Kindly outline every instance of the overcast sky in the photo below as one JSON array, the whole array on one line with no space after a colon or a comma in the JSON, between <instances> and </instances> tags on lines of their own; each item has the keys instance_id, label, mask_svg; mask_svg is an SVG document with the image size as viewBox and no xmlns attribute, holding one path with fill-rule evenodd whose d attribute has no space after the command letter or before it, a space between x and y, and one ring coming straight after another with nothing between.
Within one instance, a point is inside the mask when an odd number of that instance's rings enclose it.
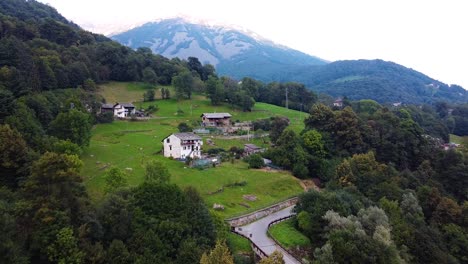
<instances>
[{"instance_id":1,"label":"overcast sky","mask_svg":"<svg viewBox=\"0 0 468 264\"><path fill-rule=\"evenodd\" d=\"M56 8L62 15L87 29L92 29L98 33L108 32L109 28L116 29L122 26L182 15L221 23L241 26L275 42L330 61L350 59L382 59L392 61L414 69L448 84L459 84L468 90L468 13L467 2L463 0L315 0L238 0L234 1L214 0L46 0L39 0Z\"/></svg>"}]
</instances>

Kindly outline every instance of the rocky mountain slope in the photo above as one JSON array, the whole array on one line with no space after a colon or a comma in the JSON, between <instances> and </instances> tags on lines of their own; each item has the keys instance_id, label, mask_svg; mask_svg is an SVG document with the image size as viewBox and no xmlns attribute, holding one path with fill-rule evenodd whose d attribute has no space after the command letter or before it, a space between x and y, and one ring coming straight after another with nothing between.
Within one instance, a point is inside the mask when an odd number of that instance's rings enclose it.
<instances>
[{"instance_id":1,"label":"rocky mountain slope","mask_svg":"<svg viewBox=\"0 0 468 264\"><path fill-rule=\"evenodd\" d=\"M180 18L148 23L141 26L111 37L123 44L133 48L148 47L155 53L171 58L178 57L186 60L189 56L196 57L203 63L209 63L215 66L217 70L221 75L225 74L239 79L248 76L265 81L277 80L277 72L287 69L313 65L323 65L328 63L321 59L274 43L264 39L253 33L228 27L206 25L202 24L196 24Z\"/></svg>"}]
</instances>

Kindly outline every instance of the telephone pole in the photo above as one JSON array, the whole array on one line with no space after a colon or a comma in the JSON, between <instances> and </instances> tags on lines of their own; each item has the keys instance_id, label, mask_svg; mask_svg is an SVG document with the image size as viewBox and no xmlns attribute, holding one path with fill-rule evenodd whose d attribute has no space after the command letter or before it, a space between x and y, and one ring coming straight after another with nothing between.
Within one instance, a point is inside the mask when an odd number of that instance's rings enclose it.
<instances>
[{"instance_id":1,"label":"telephone pole","mask_svg":"<svg viewBox=\"0 0 468 264\"><path fill-rule=\"evenodd\" d=\"M287 85L285 91L285 95L286 101L285 106L288 110L288 86Z\"/></svg>"}]
</instances>

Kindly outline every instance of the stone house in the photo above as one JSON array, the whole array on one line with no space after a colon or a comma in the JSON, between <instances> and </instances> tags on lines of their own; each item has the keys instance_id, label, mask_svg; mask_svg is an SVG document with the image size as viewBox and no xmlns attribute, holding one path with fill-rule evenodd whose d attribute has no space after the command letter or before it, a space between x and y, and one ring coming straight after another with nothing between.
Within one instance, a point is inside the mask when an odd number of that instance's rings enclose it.
<instances>
[{"instance_id":1,"label":"stone house","mask_svg":"<svg viewBox=\"0 0 468 264\"><path fill-rule=\"evenodd\" d=\"M230 126L231 124L231 114L227 113L204 113L200 116L202 117L202 122L203 126L208 127L223 127Z\"/></svg>"},{"instance_id":2,"label":"stone house","mask_svg":"<svg viewBox=\"0 0 468 264\"><path fill-rule=\"evenodd\" d=\"M265 149L255 145L256 144L244 144L244 154L247 155L255 154L256 153L260 153L265 151Z\"/></svg>"}]
</instances>

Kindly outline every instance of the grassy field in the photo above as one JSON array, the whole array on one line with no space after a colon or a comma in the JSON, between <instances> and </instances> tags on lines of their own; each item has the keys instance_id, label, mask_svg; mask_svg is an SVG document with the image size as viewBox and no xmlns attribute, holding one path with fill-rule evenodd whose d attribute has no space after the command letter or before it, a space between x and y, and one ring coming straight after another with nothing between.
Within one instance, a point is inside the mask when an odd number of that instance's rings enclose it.
<instances>
[{"instance_id":1,"label":"grassy field","mask_svg":"<svg viewBox=\"0 0 468 264\"><path fill-rule=\"evenodd\" d=\"M309 246L311 245L310 240L306 236L301 233L294 227L292 218L291 219L272 226L269 230L269 234L284 247L286 248Z\"/></svg>"},{"instance_id":2,"label":"grassy field","mask_svg":"<svg viewBox=\"0 0 468 264\"><path fill-rule=\"evenodd\" d=\"M450 142L451 142L459 144L463 144L464 142L468 142L468 136L463 136L463 137L452 134L450 134Z\"/></svg>"},{"instance_id":3,"label":"grassy field","mask_svg":"<svg viewBox=\"0 0 468 264\"><path fill-rule=\"evenodd\" d=\"M250 245L250 241L245 238L240 236L233 233L229 233L228 236L227 240L229 244L231 249L232 249L233 253L248 253L252 251L252 249Z\"/></svg>"},{"instance_id":4,"label":"grassy field","mask_svg":"<svg viewBox=\"0 0 468 264\"><path fill-rule=\"evenodd\" d=\"M100 124L93 128L90 146L86 148L82 158L85 164L82 173L85 178L85 183L92 198L96 201L100 200L104 194L104 176L109 167L115 166L127 172L127 179L130 186L136 186L143 181L145 163L150 160L159 160L167 166L172 175L171 181L181 187L193 186L199 190L209 208L216 202L225 205L225 210L219 213L224 217L229 217L260 208L295 195L302 191L298 180L288 172L270 172L248 169L246 163L237 160L233 163L227 162L215 168L201 170L188 168L181 162L165 158L160 154L162 147L161 140L171 133L177 132L177 125L181 122L199 121L201 113L208 112L230 112L233 116L232 120L253 120L257 118L265 118L276 115L282 115L287 116L291 119L292 129L299 131L303 128L302 121L306 114L275 106L257 103L253 111L246 113L232 109L228 106L212 107L204 96L196 95L192 100L180 101L173 99L153 102L161 109L153 115L156 117L148 121L115 121L110 124ZM114 96L115 101L133 102L137 105L146 106L151 103L135 103L132 98L139 99L145 90L143 85L128 83L111 83L101 87L100 91L107 101L112 102L106 96ZM223 139L213 138L215 146L208 146L205 141L204 150L213 147L221 147L226 149L232 146L242 147L248 141L244 140ZM243 181L247 182L246 186L227 187L221 192L214 194L210 194L229 184ZM252 202L242 198L247 194L257 195L257 200ZM256 139L250 142L260 145L264 144L261 139ZM119 92L112 91L116 86Z\"/></svg>"}]
</instances>

